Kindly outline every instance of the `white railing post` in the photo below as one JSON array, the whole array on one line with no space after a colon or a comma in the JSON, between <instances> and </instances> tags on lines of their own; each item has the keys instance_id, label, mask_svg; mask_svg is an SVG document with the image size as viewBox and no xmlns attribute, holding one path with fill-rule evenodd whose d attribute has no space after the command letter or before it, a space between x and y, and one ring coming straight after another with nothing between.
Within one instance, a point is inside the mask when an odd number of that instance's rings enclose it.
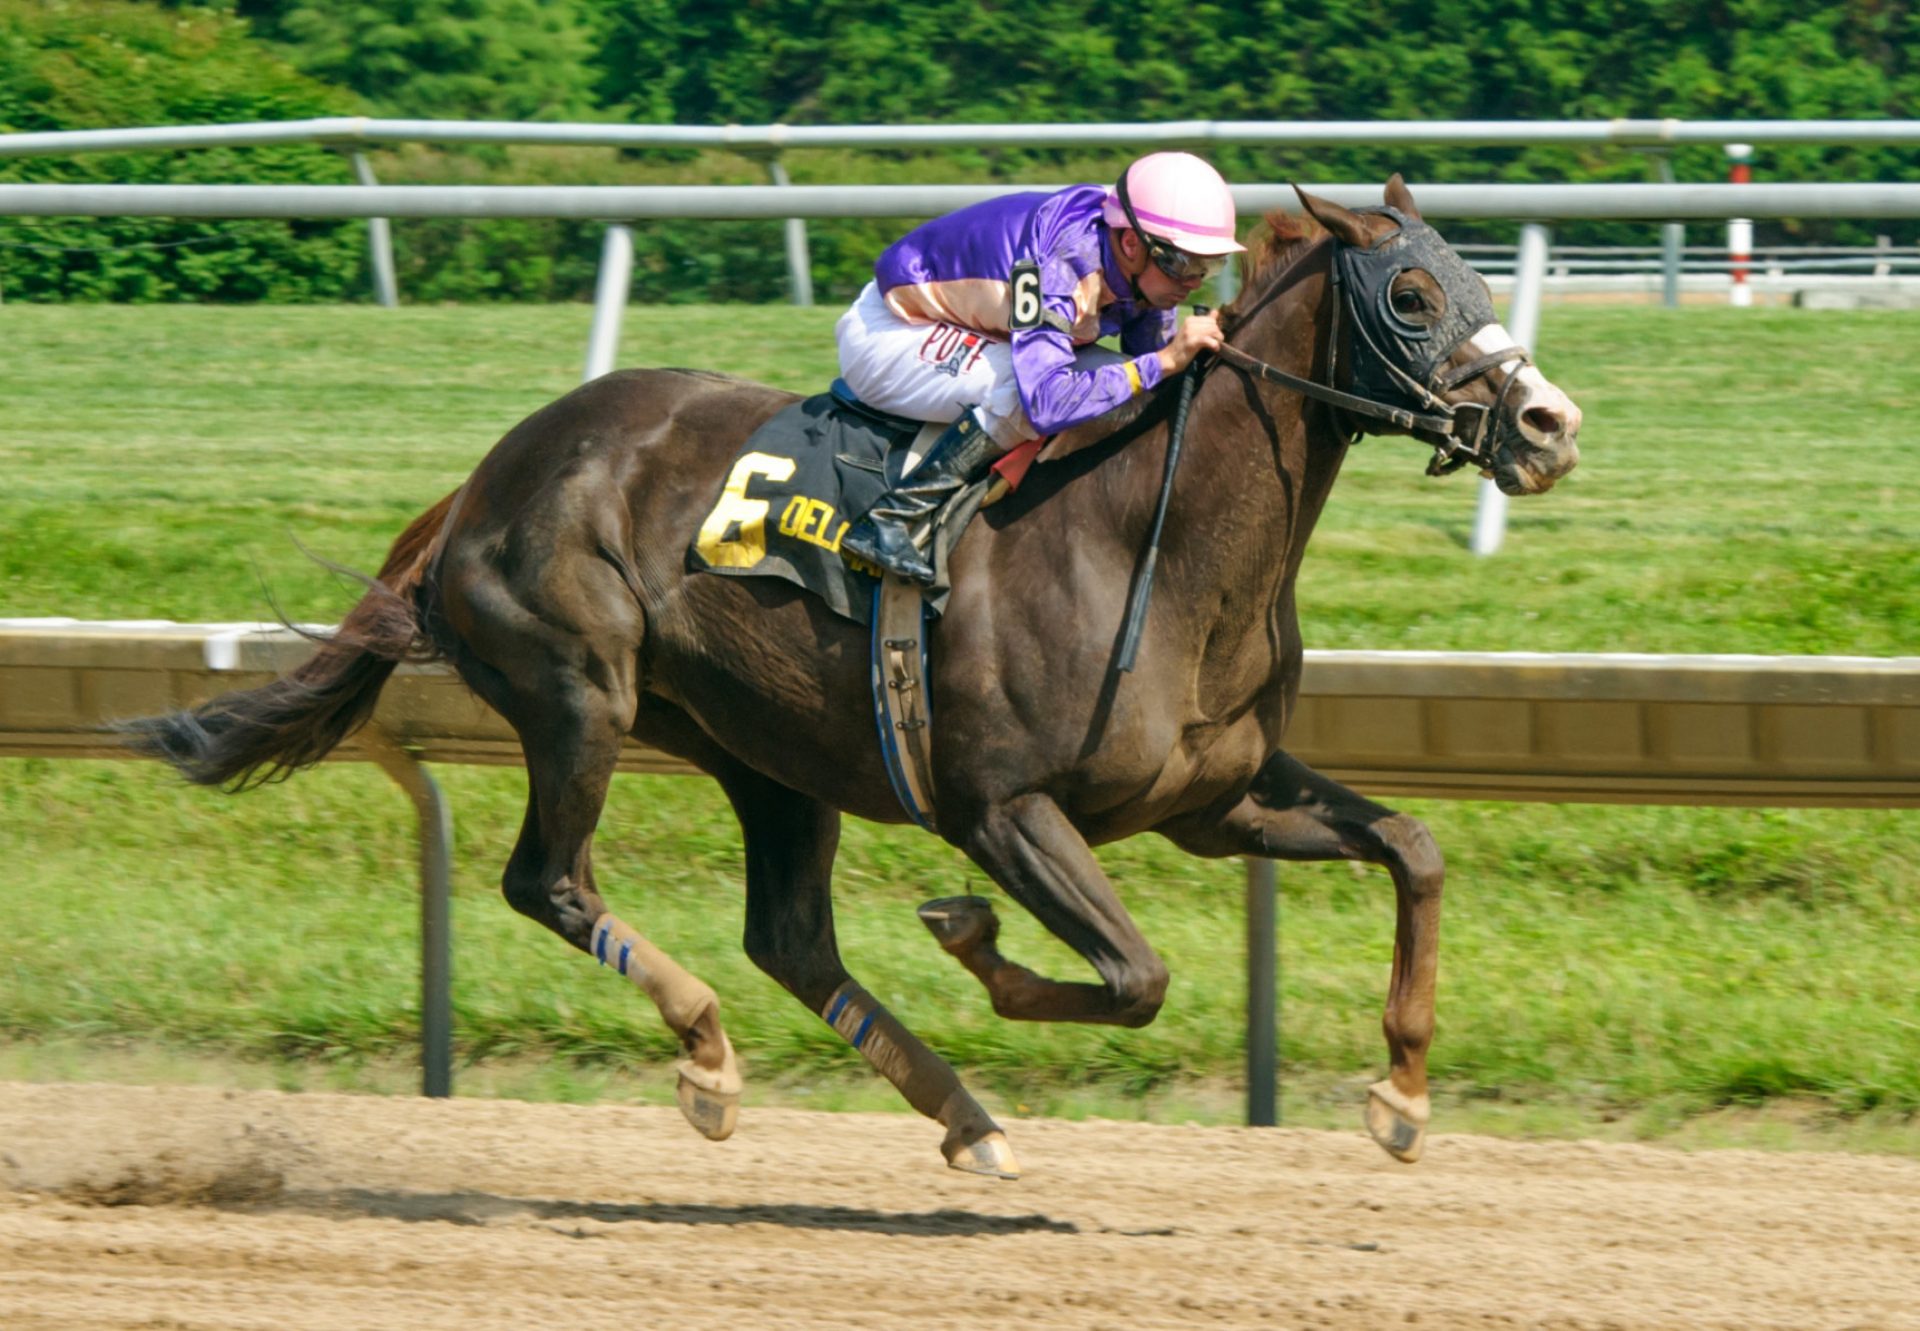
<instances>
[{"instance_id":1,"label":"white railing post","mask_svg":"<svg viewBox=\"0 0 1920 1331\"><path fill-rule=\"evenodd\" d=\"M383 727L375 722L359 731L358 742L414 803L418 822L421 940L421 1050L422 1094L431 1098L452 1096L452 1039L450 886L452 822L446 799L424 765Z\"/></svg>"},{"instance_id":2,"label":"white railing post","mask_svg":"<svg viewBox=\"0 0 1920 1331\"><path fill-rule=\"evenodd\" d=\"M373 217L367 221L370 265L375 297L379 304L386 307L395 307L399 304L389 218ZM352 165L357 182L364 186L378 185L378 181L365 154L355 151L350 154Z\"/></svg>"},{"instance_id":3,"label":"white railing post","mask_svg":"<svg viewBox=\"0 0 1920 1331\"><path fill-rule=\"evenodd\" d=\"M1670 308L1677 307L1680 302L1681 257L1684 246L1685 224L1670 221L1662 224L1662 291L1663 305ZM1676 181L1669 154L1663 151L1654 154L1661 183L1672 184Z\"/></svg>"},{"instance_id":4,"label":"white railing post","mask_svg":"<svg viewBox=\"0 0 1920 1331\"><path fill-rule=\"evenodd\" d=\"M583 382L591 381L612 370L617 357L624 311L630 293L633 256L632 232L628 226L616 223L607 227L596 285L595 305L583 378Z\"/></svg>"},{"instance_id":5,"label":"white railing post","mask_svg":"<svg viewBox=\"0 0 1920 1331\"><path fill-rule=\"evenodd\" d=\"M810 257L805 219L798 217L788 217L784 224L785 249L788 268L791 304L808 308L814 303L810 269ZM790 188L792 183L783 163L777 156L768 159L769 175L775 187Z\"/></svg>"},{"instance_id":6,"label":"white railing post","mask_svg":"<svg viewBox=\"0 0 1920 1331\"><path fill-rule=\"evenodd\" d=\"M1515 341L1532 352L1535 348L1549 247L1549 228L1541 223L1528 223L1522 226L1515 262L1515 278L1505 326ZM1497 552L1503 541L1508 498L1492 480L1482 480L1471 544L1472 553L1483 557Z\"/></svg>"}]
</instances>

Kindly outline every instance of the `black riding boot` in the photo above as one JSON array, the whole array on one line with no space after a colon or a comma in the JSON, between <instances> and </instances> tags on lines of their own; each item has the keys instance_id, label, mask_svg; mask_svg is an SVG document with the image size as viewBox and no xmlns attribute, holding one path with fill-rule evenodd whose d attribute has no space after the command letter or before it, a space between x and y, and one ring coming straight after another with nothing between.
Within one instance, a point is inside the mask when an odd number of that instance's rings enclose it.
<instances>
[{"instance_id":1,"label":"black riding boot","mask_svg":"<svg viewBox=\"0 0 1920 1331\"><path fill-rule=\"evenodd\" d=\"M928 517L1002 450L968 410L935 440L922 460L900 484L884 493L840 541L840 553L926 586L935 582L934 568L915 548L910 528Z\"/></svg>"}]
</instances>

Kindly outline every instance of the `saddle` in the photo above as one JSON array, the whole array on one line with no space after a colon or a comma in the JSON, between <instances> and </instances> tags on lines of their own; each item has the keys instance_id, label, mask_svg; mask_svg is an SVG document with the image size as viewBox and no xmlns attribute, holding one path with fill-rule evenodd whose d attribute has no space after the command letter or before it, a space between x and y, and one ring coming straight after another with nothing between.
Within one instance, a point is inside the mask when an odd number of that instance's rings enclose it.
<instances>
[{"instance_id":1,"label":"saddle","mask_svg":"<svg viewBox=\"0 0 1920 1331\"><path fill-rule=\"evenodd\" d=\"M747 438L687 554L690 569L737 577L778 577L806 589L843 618L870 624L876 580L874 571L858 571L841 557L838 544L848 529L900 476L920 446L937 436L943 426L896 416L863 403L841 379L830 390L785 408ZM942 613L948 596L947 555L983 501L995 476L962 488L933 518L931 555L936 582L922 594L929 613Z\"/></svg>"}]
</instances>

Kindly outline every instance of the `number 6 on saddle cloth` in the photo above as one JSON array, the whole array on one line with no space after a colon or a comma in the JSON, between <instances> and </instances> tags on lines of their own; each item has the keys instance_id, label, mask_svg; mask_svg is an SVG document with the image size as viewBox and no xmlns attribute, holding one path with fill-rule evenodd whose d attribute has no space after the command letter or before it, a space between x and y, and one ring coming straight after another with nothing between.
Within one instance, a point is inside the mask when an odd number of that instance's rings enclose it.
<instances>
[{"instance_id":1,"label":"number 6 on saddle cloth","mask_svg":"<svg viewBox=\"0 0 1920 1331\"><path fill-rule=\"evenodd\" d=\"M881 495L901 480L917 435L945 428L881 412L860 401L843 381L836 380L830 391L791 405L768 421L746 441L688 553L688 567L731 577L780 577L813 593L836 613L862 624L868 623L874 576L851 567L840 555L840 539ZM961 489L936 515L931 536L931 559L939 577L924 598L933 614L943 610L947 595L946 554L984 499L989 483L982 481Z\"/></svg>"}]
</instances>

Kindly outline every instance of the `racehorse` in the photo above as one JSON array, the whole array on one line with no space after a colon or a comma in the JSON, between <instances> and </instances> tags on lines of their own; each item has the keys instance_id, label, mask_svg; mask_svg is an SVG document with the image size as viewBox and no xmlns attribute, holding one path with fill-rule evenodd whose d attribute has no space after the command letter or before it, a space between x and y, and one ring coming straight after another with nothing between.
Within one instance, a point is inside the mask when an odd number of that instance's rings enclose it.
<instances>
[{"instance_id":1,"label":"racehorse","mask_svg":"<svg viewBox=\"0 0 1920 1331\"><path fill-rule=\"evenodd\" d=\"M1423 221L1398 175L1379 209L1353 210L1301 193L1310 222L1272 215L1273 233L1222 320L1228 343L1191 398L1182 466L1173 480L1137 671L1114 670L1115 646L1170 452L1170 393L1054 442L1057 454L969 526L952 553L950 600L930 630L933 775L938 831L1090 964L1097 983L1048 979L1000 954L992 908L974 896L928 903L921 917L1009 1019L1145 1025L1164 1003L1169 971L1135 926L1088 847L1150 830L1199 855L1366 861L1387 868L1398 902L1385 1021L1390 1075L1370 1088L1364 1119L1377 1142L1401 1161L1418 1159L1430 1111L1425 1060L1433 1030L1443 859L1427 829L1311 770L1281 749L1303 666L1294 588L1303 553L1349 446L1360 432L1410 434L1435 447L1434 463L1477 465L1510 494L1543 492L1576 463L1579 412L1496 323L1485 284ZM338 631L287 677L180 712L128 723L133 742L199 782L237 789L315 763L365 721L388 674L411 653L440 656L518 732L530 781L525 821L502 878L509 904L624 974L650 996L681 1044L679 1103L694 1127L717 1139L733 1130L741 1080L713 991L607 908L592 873L591 841L621 746L630 737L688 761L717 779L744 829L747 954L847 1039L920 1111L946 1128L941 1150L952 1167L1011 1178L1019 1171L1005 1136L948 1067L851 977L837 950L829 887L842 814L905 822L876 741L866 632L787 582L690 573L686 554L744 439L794 395L711 372L615 372L576 389L512 428L459 489L411 523Z\"/></svg>"}]
</instances>

